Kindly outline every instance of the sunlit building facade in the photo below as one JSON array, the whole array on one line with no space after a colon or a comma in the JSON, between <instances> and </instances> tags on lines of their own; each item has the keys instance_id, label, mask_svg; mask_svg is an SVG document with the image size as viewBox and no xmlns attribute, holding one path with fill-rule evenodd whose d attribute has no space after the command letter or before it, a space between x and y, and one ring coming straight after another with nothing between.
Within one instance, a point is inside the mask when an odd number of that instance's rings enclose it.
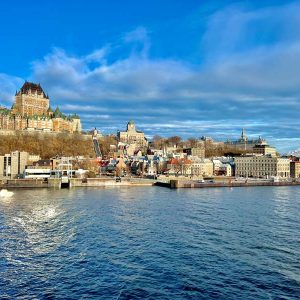
<instances>
[{"instance_id":1,"label":"sunlit building facade","mask_svg":"<svg viewBox=\"0 0 300 300\"><path fill-rule=\"evenodd\" d=\"M19 91L15 95L15 102L10 110L0 106L0 130L37 130L42 131L65 132L72 133L77 132L81 132L81 122L79 116L75 114L67 116L59 111L58 107L54 112L50 106L50 100L43 90L39 83L37 84L26 81Z\"/></svg>"},{"instance_id":2,"label":"sunlit building facade","mask_svg":"<svg viewBox=\"0 0 300 300\"><path fill-rule=\"evenodd\" d=\"M257 155L235 157L235 173L236 177L251 177L264 178L272 176L286 178L290 177L290 160L286 158L282 158L269 156Z\"/></svg>"}]
</instances>

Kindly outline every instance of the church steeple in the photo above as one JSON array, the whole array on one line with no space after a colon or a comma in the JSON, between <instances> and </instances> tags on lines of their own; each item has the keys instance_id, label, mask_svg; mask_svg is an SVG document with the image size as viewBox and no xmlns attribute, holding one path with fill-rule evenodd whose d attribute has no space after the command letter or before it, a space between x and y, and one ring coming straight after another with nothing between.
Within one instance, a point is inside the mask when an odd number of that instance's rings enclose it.
<instances>
[{"instance_id":1,"label":"church steeple","mask_svg":"<svg viewBox=\"0 0 300 300\"><path fill-rule=\"evenodd\" d=\"M246 135L245 130L246 129L242 128L241 140L243 141L247 141L247 136Z\"/></svg>"}]
</instances>

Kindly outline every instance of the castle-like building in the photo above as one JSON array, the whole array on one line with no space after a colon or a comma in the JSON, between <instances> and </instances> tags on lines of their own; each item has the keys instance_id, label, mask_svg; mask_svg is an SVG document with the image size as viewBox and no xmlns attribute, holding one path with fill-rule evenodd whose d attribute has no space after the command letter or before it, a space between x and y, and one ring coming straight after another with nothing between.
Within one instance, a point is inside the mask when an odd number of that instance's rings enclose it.
<instances>
[{"instance_id":1,"label":"castle-like building","mask_svg":"<svg viewBox=\"0 0 300 300\"><path fill-rule=\"evenodd\" d=\"M235 141L226 141L225 144L226 145L233 147L238 150L242 150L247 151L250 153L253 153L265 155L269 155L276 156L277 154L276 148L272 147L268 144L266 140L261 138L249 140L246 135L245 130L243 127L242 131L241 138Z\"/></svg>"},{"instance_id":2,"label":"castle-like building","mask_svg":"<svg viewBox=\"0 0 300 300\"><path fill-rule=\"evenodd\" d=\"M250 141L246 135L245 130L243 127L240 139L233 141L226 140L225 145L231 146L239 150L243 150L252 151L255 146L259 141L259 139L255 140L256 139L251 139Z\"/></svg>"},{"instance_id":3,"label":"castle-like building","mask_svg":"<svg viewBox=\"0 0 300 300\"><path fill-rule=\"evenodd\" d=\"M81 132L81 122L79 116L75 114L68 116L60 112L58 107L54 112L50 106L50 100L43 90L39 83L37 84L29 82L25 82L21 89L15 94L15 101L10 110L0 106L0 130L34 130L54 132L69 132L67 133Z\"/></svg>"},{"instance_id":4,"label":"castle-like building","mask_svg":"<svg viewBox=\"0 0 300 300\"><path fill-rule=\"evenodd\" d=\"M127 123L127 130L125 131L120 131L117 133L118 139L121 142L129 145L133 145L133 144L139 147L146 147L148 146L148 142L146 138L144 133L141 131L137 131L136 128L134 121L133 122L132 120Z\"/></svg>"}]
</instances>

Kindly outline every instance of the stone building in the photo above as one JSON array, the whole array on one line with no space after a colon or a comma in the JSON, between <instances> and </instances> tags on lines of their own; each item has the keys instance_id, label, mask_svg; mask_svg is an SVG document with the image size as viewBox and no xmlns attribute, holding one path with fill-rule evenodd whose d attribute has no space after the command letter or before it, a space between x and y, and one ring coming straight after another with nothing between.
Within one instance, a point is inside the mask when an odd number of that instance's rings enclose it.
<instances>
[{"instance_id":1,"label":"stone building","mask_svg":"<svg viewBox=\"0 0 300 300\"><path fill-rule=\"evenodd\" d=\"M16 93L15 98L15 103L13 106L12 110L15 114L19 114L22 116L47 115L49 107L49 97L44 92L40 85L41 84L37 84L29 82L25 82L21 89Z\"/></svg>"},{"instance_id":2,"label":"stone building","mask_svg":"<svg viewBox=\"0 0 300 300\"><path fill-rule=\"evenodd\" d=\"M300 176L300 161L292 161L290 167L290 176L293 178L299 178Z\"/></svg>"},{"instance_id":3,"label":"stone building","mask_svg":"<svg viewBox=\"0 0 300 300\"><path fill-rule=\"evenodd\" d=\"M146 138L145 139L145 134L141 131L137 131L136 128L134 121L129 121L127 125L127 130L125 131L119 131L118 134L118 141L129 145L135 145L138 147L146 147L148 146L148 142Z\"/></svg>"},{"instance_id":4,"label":"stone building","mask_svg":"<svg viewBox=\"0 0 300 300\"><path fill-rule=\"evenodd\" d=\"M233 147L238 150L245 150L251 152L253 151L253 149L255 146L259 141L260 140L248 139L245 130L243 127L240 139L234 141L230 141L228 140L224 143L225 145Z\"/></svg>"},{"instance_id":5,"label":"stone building","mask_svg":"<svg viewBox=\"0 0 300 300\"><path fill-rule=\"evenodd\" d=\"M253 153L259 154L266 155L276 156L277 154L276 148L270 146L265 140L260 137L259 138L254 147L253 148Z\"/></svg>"},{"instance_id":6,"label":"stone building","mask_svg":"<svg viewBox=\"0 0 300 300\"><path fill-rule=\"evenodd\" d=\"M187 148L183 149L183 152L190 156L198 157L201 158L205 158L205 148L204 141L203 143L199 143L194 147Z\"/></svg>"},{"instance_id":7,"label":"stone building","mask_svg":"<svg viewBox=\"0 0 300 300\"><path fill-rule=\"evenodd\" d=\"M193 176L201 176L208 177L213 176L213 163L210 159L198 158L197 159L193 159L192 161L190 174Z\"/></svg>"},{"instance_id":8,"label":"stone building","mask_svg":"<svg viewBox=\"0 0 300 300\"><path fill-rule=\"evenodd\" d=\"M290 177L290 160L286 158L282 158L269 156L261 156L250 155L248 156L241 156L235 158L235 177L253 177L264 178L272 176L277 177L281 177L285 178Z\"/></svg>"},{"instance_id":9,"label":"stone building","mask_svg":"<svg viewBox=\"0 0 300 300\"><path fill-rule=\"evenodd\" d=\"M37 84L26 81L19 91L15 95L15 102L10 110L5 108L0 108L0 130L32 130L75 133L73 132L82 132L80 117L76 114L68 116L60 112L61 111L57 108L54 113L50 106L50 100L43 90L39 83Z\"/></svg>"}]
</instances>

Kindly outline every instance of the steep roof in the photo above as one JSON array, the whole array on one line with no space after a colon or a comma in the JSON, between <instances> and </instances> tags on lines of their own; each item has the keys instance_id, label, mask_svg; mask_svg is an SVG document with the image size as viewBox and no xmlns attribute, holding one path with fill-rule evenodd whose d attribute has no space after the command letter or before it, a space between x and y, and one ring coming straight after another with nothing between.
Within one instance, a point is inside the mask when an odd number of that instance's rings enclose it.
<instances>
[{"instance_id":1,"label":"steep roof","mask_svg":"<svg viewBox=\"0 0 300 300\"><path fill-rule=\"evenodd\" d=\"M42 88L40 84L33 83L31 82L25 81L25 82L21 88L20 91L22 94L29 94L29 92L30 90L32 94L33 93L37 92L39 94L44 94L42 95L46 98L48 98Z\"/></svg>"},{"instance_id":2,"label":"steep roof","mask_svg":"<svg viewBox=\"0 0 300 300\"><path fill-rule=\"evenodd\" d=\"M57 118L62 118L63 116L63 115L57 106L54 112L54 117Z\"/></svg>"}]
</instances>

